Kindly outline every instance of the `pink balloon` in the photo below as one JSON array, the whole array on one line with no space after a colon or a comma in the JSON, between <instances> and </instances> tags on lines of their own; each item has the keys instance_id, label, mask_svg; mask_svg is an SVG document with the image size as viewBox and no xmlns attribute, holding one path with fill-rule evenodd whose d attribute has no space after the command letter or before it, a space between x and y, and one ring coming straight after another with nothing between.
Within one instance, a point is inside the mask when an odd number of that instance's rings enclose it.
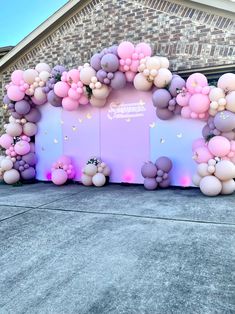
<instances>
[{"instance_id":1,"label":"pink balloon","mask_svg":"<svg viewBox=\"0 0 235 314\"><path fill-rule=\"evenodd\" d=\"M0 144L4 149L8 149L11 145L13 142L13 137L7 134L3 134L0 138Z\"/></svg>"},{"instance_id":2,"label":"pink balloon","mask_svg":"<svg viewBox=\"0 0 235 314\"><path fill-rule=\"evenodd\" d=\"M194 150L194 160L198 163L207 163L209 159L212 159L213 157L213 156L206 146L202 147L199 147Z\"/></svg>"},{"instance_id":3,"label":"pink balloon","mask_svg":"<svg viewBox=\"0 0 235 314\"><path fill-rule=\"evenodd\" d=\"M58 160L59 163L67 164L71 164L71 162L72 162L70 157L65 155L61 156Z\"/></svg>"},{"instance_id":4,"label":"pink balloon","mask_svg":"<svg viewBox=\"0 0 235 314\"><path fill-rule=\"evenodd\" d=\"M152 54L152 50L150 46L148 44L144 43L140 43L136 45L136 50L138 50L142 53L143 53L145 57L147 56L151 56Z\"/></svg>"},{"instance_id":5,"label":"pink balloon","mask_svg":"<svg viewBox=\"0 0 235 314\"><path fill-rule=\"evenodd\" d=\"M24 92L20 90L19 86L15 85L12 85L8 87L7 91L7 95L11 100L15 101L19 101L23 99L25 95L25 93Z\"/></svg>"},{"instance_id":6,"label":"pink balloon","mask_svg":"<svg viewBox=\"0 0 235 314\"><path fill-rule=\"evenodd\" d=\"M203 113L207 111L209 108L210 104L210 100L208 96L203 94L195 94L193 95L192 95L189 101L189 106L191 110L192 111L199 114L199 113Z\"/></svg>"},{"instance_id":7,"label":"pink balloon","mask_svg":"<svg viewBox=\"0 0 235 314\"><path fill-rule=\"evenodd\" d=\"M70 88L70 86L65 82L60 82L62 81L58 82L57 82L54 87L54 91L57 96L62 97L60 98L66 97L68 96L68 92Z\"/></svg>"},{"instance_id":8,"label":"pink balloon","mask_svg":"<svg viewBox=\"0 0 235 314\"><path fill-rule=\"evenodd\" d=\"M179 105L183 107L188 105L191 95L190 93L179 93L176 97L176 101Z\"/></svg>"},{"instance_id":9,"label":"pink balloon","mask_svg":"<svg viewBox=\"0 0 235 314\"><path fill-rule=\"evenodd\" d=\"M139 64L139 60L133 60L130 66L130 70L133 72L137 72L138 70Z\"/></svg>"},{"instance_id":10,"label":"pink balloon","mask_svg":"<svg viewBox=\"0 0 235 314\"><path fill-rule=\"evenodd\" d=\"M229 154L231 146L230 143L230 141L226 138L222 136L213 136L215 137L211 138L208 144L208 147L210 151L214 156L219 157L223 157Z\"/></svg>"},{"instance_id":11,"label":"pink balloon","mask_svg":"<svg viewBox=\"0 0 235 314\"><path fill-rule=\"evenodd\" d=\"M68 83L70 83L71 85L72 82L77 83L80 79L80 71L76 69L74 69L70 70L67 74L67 79Z\"/></svg>"},{"instance_id":12,"label":"pink balloon","mask_svg":"<svg viewBox=\"0 0 235 314\"><path fill-rule=\"evenodd\" d=\"M131 58L133 53L134 53L135 49L134 45L130 42L126 42L128 41L124 42L121 42L123 43L119 44L117 51L118 52L118 56L122 59L124 59Z\"/></svg>"},{"instance_id":13,"label":"pink balloon","mask_svg":"<svg viewBox=\"0 0 235 314\"><path fill-rule=\"evenodd\" d=\"M187 106L185 107L183 107L181 111L181 115L182 117L187 119L191 118L191 111L189 107Z\"/></svg>"},{"instance_id":14,"label":"pink balloon","mask_svg":"<svg viewBox=\"0 0 235 314\"><path fill-rule=\"evenodd\" d=\"M30 145L27 141L21 140L17 142L14 147L15 152L19 155L25 155L30 152Z\"/></svg>"},{"instance_id":15,"label":"pink balloon","mask_svg":"<svg viewBox=\"0 0 235 314\"><path fill-rule=\"evenodd\" d=\"M133 82L133 81L135 77L136 73L129 71L124 73L126 74L125 75L128 82Z\"/></svg>"},{"instance_id":16,"label":"pink balloon","mask_svg":"<svg viewBox=\"0 0 235 314\"><path fill-rule=\"evenodd\" d=\"M68 92L68 96L73 99L76 100L78 100L80 98L80 94L77 94L79 93L75 90L71 88L70 88Z\"/></svg>"},{"instance_id":17,"label":"pink balloon","mask_svg":"<svg viewBox=\"0 0 235 314\"><path fill-rule=\"evenodd\" d=\"M86 97L88 96L82 95L79 100L79 104L83 105L87 105L89 103L89 99Z\"/></svg>"},{"instance_id":18,"label":"pink balloon","mask_svg":"<svg viewBox=\"0 0 235 314\"><path fill-rule=\"evenodd\" d=\"M62 104L63 108L68 111L73 111L77 109L79 104L78 101L73 99L69 97L65 97L64 99L63 97Z\"/></svg>"},{"instance_id":19,"label":"pink balloon","mask_svg":"<svg viewBox=\"0 0 235 314\"><path fill-rule=\"evenodd\" d=\"M192 150L194 151L199 147L203 147L205 146L205 142L204 138L199 138L195 140L194 140L192 144Z\"/></svg>"},{"instance_id":20,"label":"pink balloon","mask_svg":"<svg viewBox=\"0 0 235 314\"><path fill-rule=\"evenodd\" d=\"M208 82L206 76L200 73L195 73L191 75L190 75L187 80L186 83L186 87L188 91L192 94L197 93L195 92L200 92L202 90L201 88L208 85ZM201 89L198 89L199 88Z\"/></svg>"},{"instance_id":21,"label":"pink balloon","mask_svg":"<svg viewBox=\"0 0 235 314\"><path fill-rule=\"evenodd\" d=\"M11 75L11 82L12 80L13 84L18 85L20 85L20 83L23 79L23 71L21 70L15 70Z\"/></svg>"},{"instance_id":22,"label":"pink balloon","mask_svg":"<svg viewBox=\"0 0 235 314\"><path fill-rule=\"evenodd\" d=\"M62 169L57 169L53 170L51 178L52 182L57 185L62 185L67 181L68 177L67 172Z\"/></svg>"}]
</instances>

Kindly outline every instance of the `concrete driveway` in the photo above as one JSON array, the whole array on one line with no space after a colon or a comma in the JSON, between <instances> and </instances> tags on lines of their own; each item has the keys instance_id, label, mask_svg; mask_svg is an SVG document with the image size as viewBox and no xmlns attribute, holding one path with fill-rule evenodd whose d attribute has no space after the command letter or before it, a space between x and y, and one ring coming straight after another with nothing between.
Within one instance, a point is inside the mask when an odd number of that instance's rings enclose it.
<instances>
[{"instance_id":1,"label":"concrete driveway","mask_svg":"<svg viewBox=\"0 0 235 314\"><path fill-rule=\"evenodd\" d=\"M206 198L196 189L173 189L148 192L141 186L108 185L102 188L87 188L77 184L57 187L49 183L38 183L16 187L0 185L0 314L11 313L33 314L40 313L66 314L70 313L87 314L120 313L127 314L144 313L163 314L167 313L192 314L235 313L235 195L215 198Z\"/></svg>"}]
</instances>

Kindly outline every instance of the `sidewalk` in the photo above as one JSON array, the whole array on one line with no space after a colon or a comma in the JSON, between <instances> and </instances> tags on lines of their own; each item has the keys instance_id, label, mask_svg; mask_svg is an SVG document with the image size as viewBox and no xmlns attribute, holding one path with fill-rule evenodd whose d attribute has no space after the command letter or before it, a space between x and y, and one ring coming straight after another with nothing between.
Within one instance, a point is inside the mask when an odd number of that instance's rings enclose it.
<instances>
[{"instance_id":1,"label":"sidewalk","mask_svg":"<svg viewBox=\"0 0 235 314\"><path fill-rule=\"evenodd\" d=\"M118 314L163 314L167 313L182 314L235 313L235 195L223 197L211 198L205 197L196 189L172 189L149 192L144 190L143 186L131 186L109 185L102 188L89 188L76 184L58 187L47 182L16 187L0 185L0 314L52 313L105 314L113 313Z\"/></svg>"}]
</instances>

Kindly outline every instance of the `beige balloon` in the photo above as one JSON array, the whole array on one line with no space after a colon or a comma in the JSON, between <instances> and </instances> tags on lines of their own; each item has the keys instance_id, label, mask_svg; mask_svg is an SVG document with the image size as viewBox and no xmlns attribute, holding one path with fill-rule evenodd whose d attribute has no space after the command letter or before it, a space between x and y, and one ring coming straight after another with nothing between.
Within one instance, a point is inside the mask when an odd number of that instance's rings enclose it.
<instances>
[{"instance_id":1,"label":"beige balloon","mask_svg":"<svg viewBox=\"0 0 235 314\"><path fill-rule=\"evenodd\" d=\"M222 187L221 194L230 194L234 193L235 189L235 181L232 179L225 181L222 182Z\"/></svg>"},{"instance_id":2,"label":"beige balloon","mask_svg":"<svg viewBox=\"0 0 235 314\"><path fill-rule=\"evenodd\" d=\"M98 99L106 99L108 96L110 91L108 87L107 86L107 85L102 84L102 87L97 89L93 89L92 92L94 97Z\"/></svg>"},{"instance_id":3,"label":"beige balloon","mask_svg":"<svg viewBox=\"0 0 235 314\"><path fill-rule=\"evenodd\" d=\"M109 176L111 172L111 169L107 166L106 165L103 169L102 173L106 176Z\"/></svg>"},{"instance_id":4,"label":"beige balloon","mask_svg":"<svg viewBox=\"0 0 235 314\"><path fill-rule=\"evenodd\" d=\"M160 57L160 61L162 69L163 68L169 68L169 62L168 58L164 57Z\"/></svg>"},{"instance_id":5,"label":"beige balloon","mask_svg":"<svg viewBox=\"0 0 235 314\"><path fill-rule=\"evenodd\" d=\"M41 73L40 71L39 77L42 81L46 82L49 78L50 77L50 73L46 71L42 71Z\"/></svg>"},{"instance_id":6,"label":"beige balloon","mask_svg":"<svg viewBox=\"0 0 235 314\"><path fill-rule=\"evenodd\" d=\"M161 65L161 62L159 57L149 57L146 62L146 65L147 69L151 70L156 69L156 70L160 69Z\"/></svg>"},{"instance_id":7,"label":"beige balloon","mask_svg":"<svg viewBox=\"0 0 235 314\"><path fill-rule=\"evenodd\" d=\"M8 125L7 123L6 129L6 133L13 137L18 136L20 136L22 133L22 126L18 123L9 123Z\"/></svg>"},{"instance_id":8,"label":"beige balloon","mask_svg":"<svg viewBox=\"0 0 235 314\"><path fill-rule=\"evenodd\" d=\"M92 181L95 186L100 187L104 185L106 181L106 179L104 175L105 174L99 173L95 174L92 178Z\"/></svg>"},{"instance_id":9,"label":"beige balloon","mask_svg":"<svg viewBox=\"0 0 235 314\"><path fill-rule=\"evenodd\" d=\"M35 79L38 75L38 72L36 70L32 69L27 69L29 70L25 70L23 73L23 78L25 82L29 84L33 84L35 80Z\"/></svg>"},{"instance_id":10,"label":"beige balloon","mask_svg":"<svg viewBox=\"0 0 235 314\"><path fill-rule=\"evenodd\" d=\"M217 163L215 167L215 173L214 173L217 178L223 181L226 181L235 178L235 166L231 161L227 160L222 160Z\"/></svg>"},{"instance_id":11,"label":"beige balloon","mask_svg":"<svg viewBox=\"0 0 235 314\"><path fill-rule=\"evenodd\" d=\"M161 68L160 70L159 68L158 74L155 78L154 81L154 85L159 88L165 87L165 86L169 84L172 79L172 74L169 70L165 68Z\"/></svg>"},{"instance_id":12,"label":"beige balloon","mask_svg":"<svg viewBox=\"0 0 235 314\"><path fill-rule=\"evenodd\" d=\"M219 99L224 98L225 98L225 94L223 90L223 89L217 87L213 87L210 92L209 95L209 99L212 101L218 102Z\"/></svg>"},{"instance_id":13,"label":"beige balloon","mask_svg":"<svg viewBox=\"0 0 235 314\"><path fill-rule=\"evenodd\" d=\"M226 97L226 109L230 111L235 112L235 91L233 91L229 93Z\"/></svg>"},{"instance_id":14,"label":"beige balloon","mask_svg":"<svg viewBox=\"0 0 235 314\"><path fill-rule=\"evenodd\" d=\"M13 165L13 161L12 163L11 159L7 158L4 158L1 162L1 167L3 171L7 171L11 169L12 169Z\"/></svg>"},{"instance_id":15,"label":"beige balloon","mask_svg":"<svg viewBox=\"0 0 235 314\"><path fill-rule=\"evenodd\" d=\"M200 189L203 194L209 196L214 196L219 195L222 189L222 185L219 179L218 180L215 176L209 175L211 176L205 176L200 182Z\"/></svg>"},{"instance_id":16,"label":"beige balloon","mask_svg":"<svg viewBox=\"0 0 235 314\"><path fill-rule=\"evenodd\" d=\"M81 177L81 181L83 185L87 186L91 186L92 184L92 177L85 174L84 173Z\"/></svg>"},{"instance_id":17,"label":"beige balloon","mask_svg":"<svg viewBox=\"0 0 235 314\"><path fill-rule=\"evenodd\" d=\"M204 177L210 175L210 173L208 171L208 164L206 163L200 163L197 168L197 172L199 176L200 175L202 177Z\"/></svg>"},{"instance_id":18,"label":"beige balloon","mask_svg":"<svg viewBox=\"0 0 235 314\"><path fill-rule=\"evenodd\" d=\"M12 169L7 171L6 171L3 176L3 178L5 182L5 183L9 184L13 184L19 181L20 177L20 175L18 171L14 169Z\"/></svg>"},{"instance_id":19,"label":"beige balloon","mask_svg":"<svg viewBox=\"0 0 235 314\"><path fill-rule=\"evenodd\" d=\"M135 76L134 80L133 85L134 83L134 87L138 90L142 91L146 91L150 90L152 86L152 82L149 82L145 76L141 73L139 73Z\"/></svg>"},{"instance_id":20,"label":"beige balloon","mask_svg":"<svg viewBox=\"0 0 235 314\"><path fill-rule=\"evenodd\" d=\"M235 91L235 74L233 73L225 73L227 74L223 74L219 79L217 85L218 87L226 91Z\"/></svg>"},{"instance_id":21,"label":"beige balloon","mask_svg":"<svg viewBox=\"0 0 235 314\"><path fill-rule=\"evenodd\" d=\"M90 99L90 103L93 107L97 107L99 108L104 107L106 103L106 99L98 99L96 98L92 95Z\"/></svg>"},{"instance_id":22,"label":"beige balloon","mask_svg":"<svg viewBox=\"0 0 235 314\"><path fill-rule=\"evenodd\" d=\"M200 177L197 173L193 175L192 180L192 181L195 186L199 186L200 184L200 182L202 178L201 175Z\"/></svg>"},{"instance_id":23,"label":"beige balloon","mask_svg":"<svg viewBox=\"0 0 235 314\"><path fill-rule=\"evenodd\" d=\"M23 130L24 134L30 137L36 135L38 128L36 124L31 122L28 122L23 125Z\"/></svg>"},{"instance_id":24,"label":"beige balloon","mask_svg":"<svg viewBox=\"0 0 235 314\"><path fill-rule=\"evenodd\" d=\"M42 87L37 87L34 92L34 96L36 100L41 101L46 101L47 97L47 96L43 91Z\"/></svg>"},{"instance_id":25,"label":"beige balloon","mask_svg":"<svg viewBox=\"0 0 235 314\"><path fill-rule=\"evenodd\" d=\"M97 169L98 170L96 165L92 164L87 164L84 168L84 173L89 176L93 176L97 173Z\"/></svg>"},{"instance_id":26,"label":"beige balloon","mask_svg":"<svg viewBox=\"0 0 235 314\"><path fill-rule=\"evenodd\" d=\"M44 71L49 72L51 72L51 69L49 65L45 63L41 62L42 63L38 63L35 68L39 73Z\"/></svg>"},{"instance_id":27,"label":"beige balloon","mask_svg":"<svg viewBox=\"0 0 235 314\"><path fill-rule=\"evenodd\" d=\"M88 66L81 69L80 74L80 80L81 80L83 84L88 85L91 83L91 78L95 76L96 74L96 72L92 67Z\"/></svg>"}]
</instances>

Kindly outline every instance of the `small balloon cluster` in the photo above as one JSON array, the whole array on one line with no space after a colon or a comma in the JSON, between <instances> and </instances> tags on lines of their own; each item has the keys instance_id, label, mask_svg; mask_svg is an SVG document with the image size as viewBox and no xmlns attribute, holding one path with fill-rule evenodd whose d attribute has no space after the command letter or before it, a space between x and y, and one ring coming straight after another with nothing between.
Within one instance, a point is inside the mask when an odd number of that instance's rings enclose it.
<instances>
[{"instance_id":1,"label":"small balloon cluster","mask_svg":"<svg viewBox=\"0 0 235 314\"><path fill-rule=\"evenodd\" d=\"M170 83L167 88L160 88L155 91L152 96L153 105L156 107L156 115L162 120L166 120L171 119L174 115L182 113L181 112L181 106L179 106L176 100L178 94L180 90L184 88L186 83L184 79L178 75L174 74Z\"/></svg>"},{"instance_id":2,"label":"small balloon cluster","mask_svg":"<svg viewBox=\"0 0 235 314\"><path fill-rule=\"evenodd\" d=\"M147 162L143 165L141 169L141 173L144 178L144 187L148 190L155 190L158 186L162 188L166 188L170 185L170 181L169 172L171 171L172 167L172 162L168 157L162 156L164 157L160 157L156 160L155 164L151 162Z\"/></svg>"},{"instance_id":3,"label":"small balloon cluster","mask_svg":"<svg viewBox=\"0 0 235 314\"><path fill-rule=\"evenodd\" d=\"M110 168L100 159L93 157L94 158L90 158L85 166L82 170L82 174L81 181L83 185L88 186L95 185L93 186L100 187L106 184L106 177L109 177L111 172Z\"/></svg>"},{"instance_id":4,"label":"small balloon cluster","mask_svg":"<svg viewBox=\"0 0 235 314\"><path fill-rule=\"evenodd\" d=\"M235 190L235 181L232 179L235 178L235 165L231 161L227 160L221 160L218 158L212 158L214 159L209 159L207 163L200 163L197 168L197 173L193 177L193 183L197 186L199 186L202 193L208 196L216 196L220 194L232 194Z\"/></svg>"},{"instance_id":5,"label":"small balloon cluster","mask_svg":"<svg viewBox=\"0 0 235 314\"><path fill-rule=\"evenodd\" d=\"M51 174L51 178L52 182L56 185L61 185L65 184L68 179L74 179L75 175L75 170L71 158L67 156L62 156L52 165Z\"/></svg>"}]
</instances>

